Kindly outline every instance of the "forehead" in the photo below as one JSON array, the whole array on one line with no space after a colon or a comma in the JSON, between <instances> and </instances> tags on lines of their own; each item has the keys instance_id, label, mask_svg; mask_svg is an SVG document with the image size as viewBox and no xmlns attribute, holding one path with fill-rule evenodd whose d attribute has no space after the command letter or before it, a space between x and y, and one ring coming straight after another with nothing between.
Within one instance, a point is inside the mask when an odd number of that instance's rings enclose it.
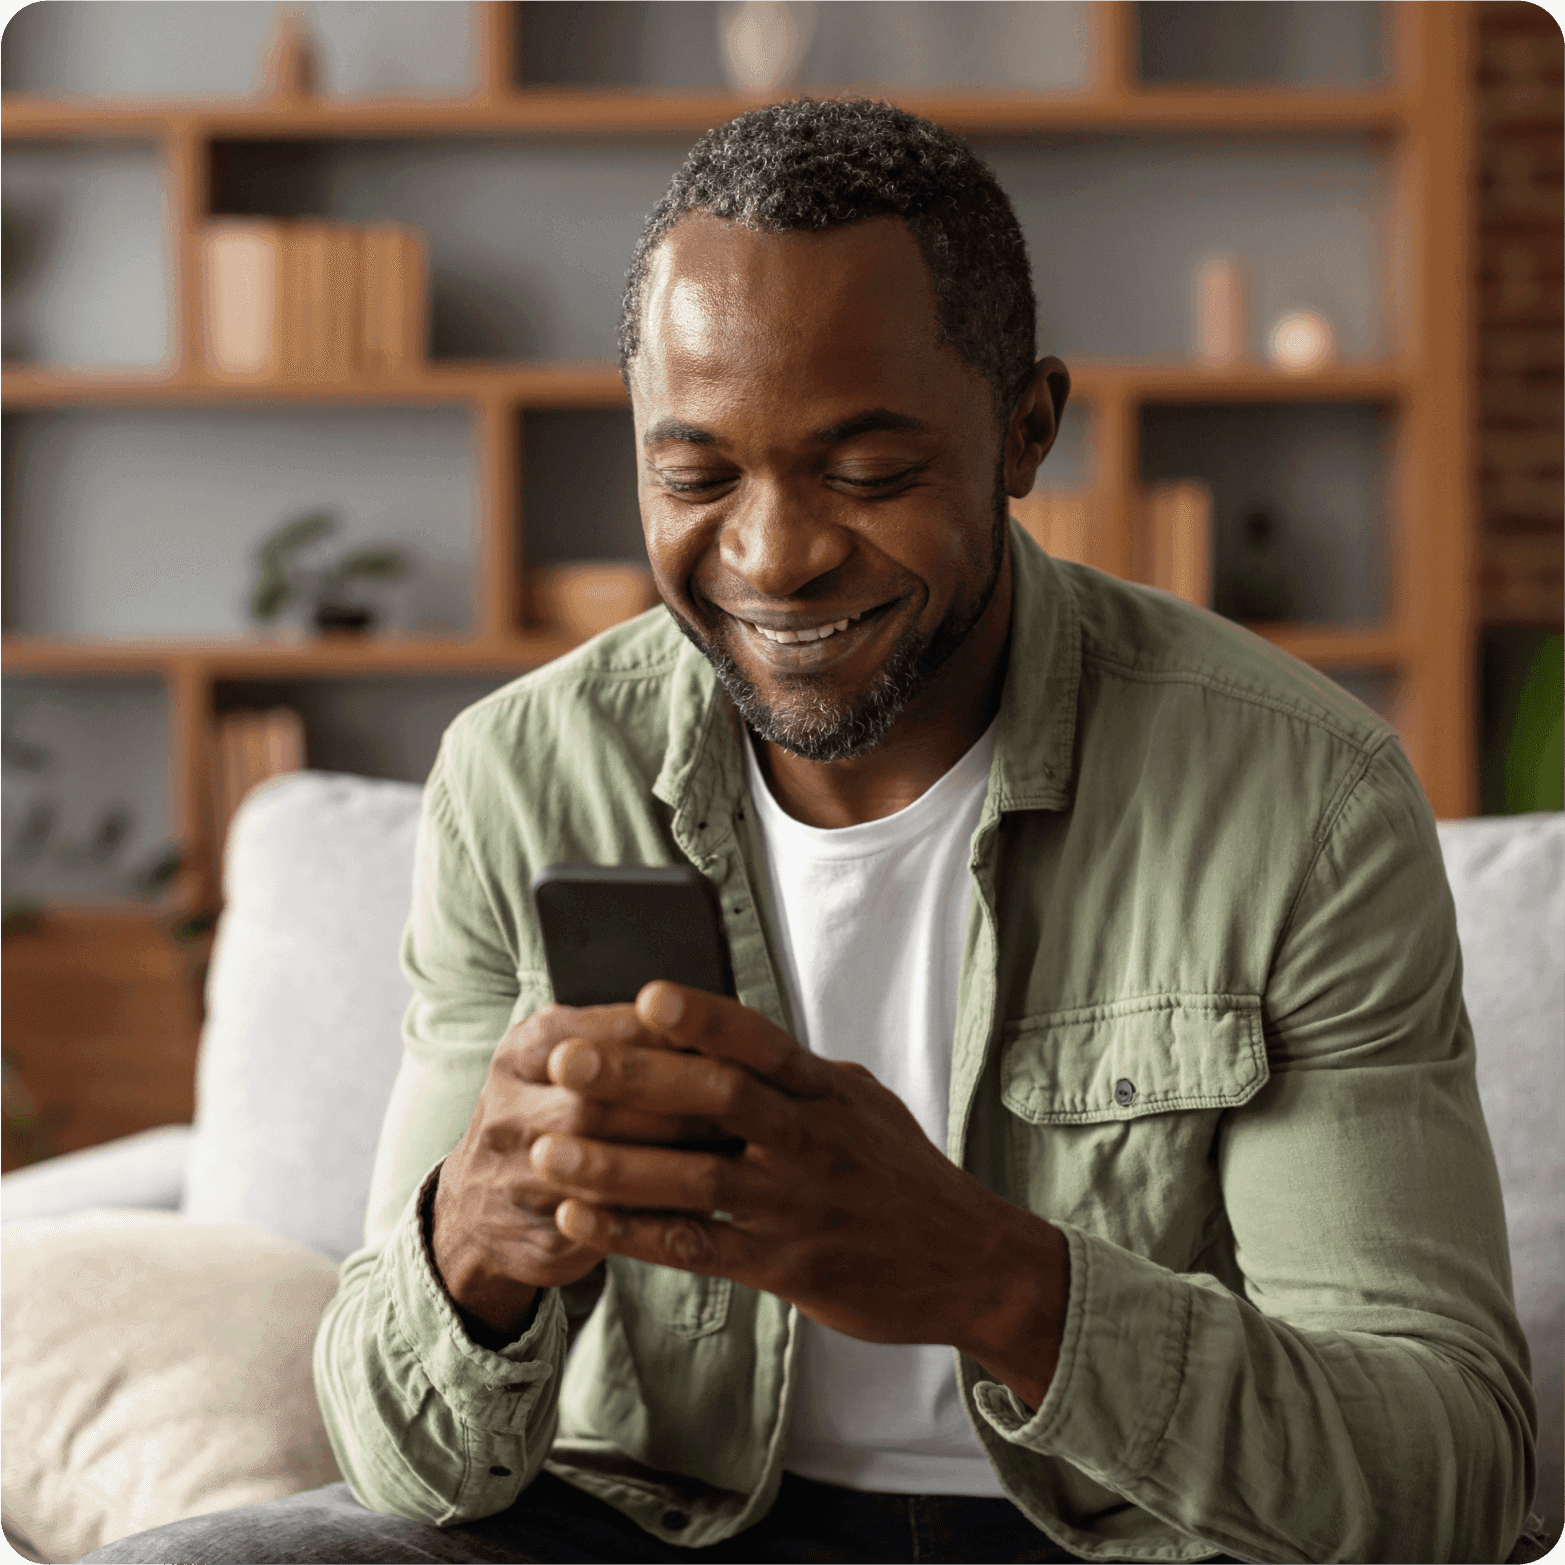
<instances>
[{"instance_id":1,"label":"forehead","mask_svg":"<svg viewBox=\"0 0 1565 1565\"><path fill-rule=\"evenodd\" d=\"M884 404L954 375L964 384L977 376L941 338L932 283L915 240L899 218L878 218L821 232L760 233L706 214L693 214L677 223L652 257L644 293L641 338L632 378L640 402L710 392L729 398L838 396Z\"/></svg>"}]
</instances>

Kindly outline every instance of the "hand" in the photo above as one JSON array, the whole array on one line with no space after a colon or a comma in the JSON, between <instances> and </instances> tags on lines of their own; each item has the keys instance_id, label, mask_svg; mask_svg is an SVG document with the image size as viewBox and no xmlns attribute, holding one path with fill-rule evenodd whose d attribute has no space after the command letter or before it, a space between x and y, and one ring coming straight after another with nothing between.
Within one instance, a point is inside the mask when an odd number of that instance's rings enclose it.
<instances>
[{"instance_id":1,"label":"hand","mask_svg":"<svg viewBox=\"0 0 1565 1565\"><path fill-rule=\"evenodd\" d=\"M635 1003L638 1035L572 1036L547 1056L547 1079L606 1109L706 1121L747 1142L739 1157L645 1146L562 1126L532 1142L531 1165L551 1192L566 1192L553 1220L563 1237L591 1252L609 1251L693 1272L723 1276L788 1299L818 1323L865 1341L954 1344L1036 1407L1054 1373L1068 1284L1064 1237L1051 1225L993 1194L933 1146L905 1105L864 1068L814 1057L758 1013L733 1001L663 982L646 986Z\"/></svg>"},{"instance_id":2,"label":"hand","mask_svg":"<svg viewBox=\"0 0 1565 1565\"><path fill-rule=\"evenodd\" d=\"M515 1340L528 1325L538 1289L576 1282L602 1260L605 1249L567 1237L555 1226L554 1213L565 1192L537 1172L527 1153L544 1132L562 1132L604 1143L712 1139L717 1133L709 1121L606 1102L552 1084L545 1067L563 1040L578 1039L587 1048L665 1047L662 1039L648 1036L628 1004L591 1008L546 1007L511 1029L497 1050L467 1130L440 1169L434 1203L431 1244L436 1269L470 1335L486 1346L498 1347Z\"/></svg>"}]
</instances>

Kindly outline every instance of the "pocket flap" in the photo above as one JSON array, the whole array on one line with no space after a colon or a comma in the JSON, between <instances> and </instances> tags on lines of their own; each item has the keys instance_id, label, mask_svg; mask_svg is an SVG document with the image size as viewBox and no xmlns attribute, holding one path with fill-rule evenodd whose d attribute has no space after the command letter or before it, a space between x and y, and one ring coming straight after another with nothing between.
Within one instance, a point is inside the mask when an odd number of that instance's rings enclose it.
<instances>
[{"instance_id":1,"label":"pocket flap","mask_svg":"<svg viewBox=\"0 0 1565 1565\"><path fill-rule=\"evenodd\" d=\"M1258 995L1170 994L1135 998L1030 1017L1005 1024L1000 1086L1006 1108L1032 1123L1081 1124L1136 1118L1169 1110L1232 1107L1251 1099L1269 1077Z\"/></svg>"}]
</instances>

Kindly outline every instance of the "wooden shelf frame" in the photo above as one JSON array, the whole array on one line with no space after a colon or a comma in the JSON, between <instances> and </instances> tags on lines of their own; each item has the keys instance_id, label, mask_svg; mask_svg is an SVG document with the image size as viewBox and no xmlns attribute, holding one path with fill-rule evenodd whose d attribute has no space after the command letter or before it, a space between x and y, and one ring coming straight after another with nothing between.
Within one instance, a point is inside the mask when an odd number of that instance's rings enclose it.
<instances>
[{"instance_id":1,"label":"wooden shelf frame","mask_svg":"<svg viewBox=\"0 0 1565 1565\"><path fill-rule=\"evenodd\" d=\"M1395 358L1291 377L1260 366L1212 370L1193 364L1102 360L1071 365L1076 396L1093 410L1093 507L1105 530L1105 560L1127 575L1136 554L1140 410L1156 403L1377 402L1395 410L1389 513L1392 611L1383 626L1256 626L1272 642L1324 670L1382 670L1396 677L1403 739L1439 815L1462 816L1475 808L1473 515L1467 280L1468 7L1423 0L1387 7L1391 81L1360 92L1155 86L1135 80L1135 7L1124 0L1097 0L1093 8L1094 76L1080 92L892 92L899 103L967 135L1028 138L1106 134L1350 138L1383 148L1394 178L1388 314L1397 336ZM84 101L7 95L0 102L0 131L9 142L139 140L157 143L166 159L176 308L174 359L164 373L81 373L29 365L4 369L0 397L7 412L244 403L470 407L477 434L480 527L471 636L134 643L7 636L0 646L7 673L60 677L160 676L170 687L173 830L192 855L180 896L193 903L211 899L215 872L204 805L215 684L220 680L525 671L565 652L568 638L526 626L520 506L521 414L529 408L610 408L628 405L616 365L598 362L435 362L405 377L306 382L242 381L215 376L205 368L198 277L200 234L210 208L210 158L214 142L445 137L685 141L758 101L727 93L517 87L513 80L515 8L481 0L473 93L448 99Z\"/></svg>"}]
</instances>

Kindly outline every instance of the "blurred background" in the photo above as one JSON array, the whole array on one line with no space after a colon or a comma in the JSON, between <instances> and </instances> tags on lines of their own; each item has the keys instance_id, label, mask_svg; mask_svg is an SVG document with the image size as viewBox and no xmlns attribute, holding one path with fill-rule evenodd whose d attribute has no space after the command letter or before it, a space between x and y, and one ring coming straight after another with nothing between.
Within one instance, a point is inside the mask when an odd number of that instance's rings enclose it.
<instances>
[{"instance_id":1,"label":"blurred background","mask_svg":"<svg viewBox=\"0 0 1565 1565\"><path fill-rule=\"evenodd\" d=\"M1440 816L1562 807L1561 31L1531 4L1061 0L1032 3L486 3L338 0L283 9L257 0L37 0L3 34L3 499L5 1167L188 1115L199 999L228 815L255 781L300 766L420 780L451 717L471 700L651 602L637 515L629 413L612 359L621 280L639 227L695 135L747 105L803 90L886 96L968 135L1011 193L1029 241L1040 305L1040 349L1068 360L1078 392L1038 490L1016 513L1048 549L1207 603L1301 656L1395 722Z\"/></svg>"}]
</instances>

